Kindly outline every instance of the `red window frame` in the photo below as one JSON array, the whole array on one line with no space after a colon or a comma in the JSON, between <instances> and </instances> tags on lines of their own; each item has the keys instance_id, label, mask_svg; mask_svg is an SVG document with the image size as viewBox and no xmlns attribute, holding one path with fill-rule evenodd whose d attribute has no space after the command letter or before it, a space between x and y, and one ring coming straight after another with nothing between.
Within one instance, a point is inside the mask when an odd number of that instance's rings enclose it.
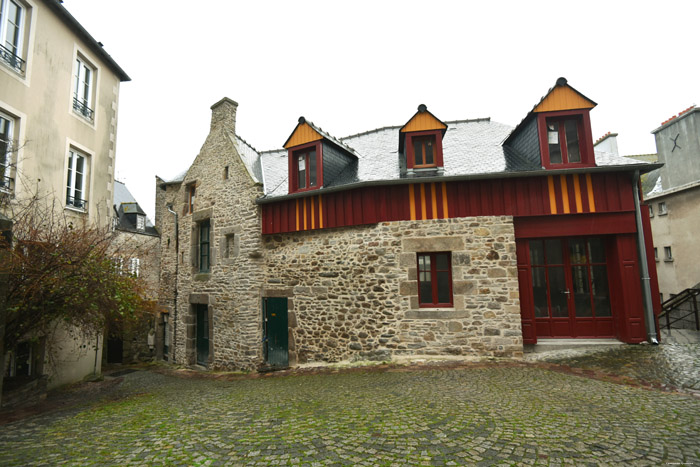
<instances>
[{"instance_id":1,"label":"red window frame","mask_svg":"<svg viewBox=\"0 0 700 467\"><path fill-rule=\"evenodd\" d=\"M595 166L595 160L593 150L590 122L588 111L562 111L542 113L538 117L538 126L542 159L542 165L546 168L550 169L584 167L591 167ZM580 161L570 162L568 156L568 149L566 143L566 137L565 122L573 119L576 123ZM555 122L559 123L558 133L559 145L561 150L562 162L551 162L549 143L549 130L548 123Z\"/></svg>"},{"instance_id":2,"label":"red window frame","mask_svg":"<svg viewBox=\"0 0 700 467\"><path fill-rule=\"evenodd\" d=\"M454 305L453 292L452 275L451 252L432 252L428 253L417 253L417 275L419 302L419 307L423 308L428 307L432 308L439 307L451 307ZM449 301L439 301L438 277L438 273L447 273L448 277L448 288ZM426 280L421 280L423 273L429 273L430 279L431 292L430 297L423 297L421 294L422 284ZM444 254L447 258L447 269L438 269L437 257ZM430 262L429 269L421 268L421 257L430 257Z\"/></svg>"},{"instance_id":3,"label":"red window frame","mask_svg":"<svg viewBox=\"0 0 700 467\"><path fill-rule=\"evenodd\" d=\"M322 144L318 141L291 148L289 151L289 193L301 192L319 189L323 185ZM309 161L309 154L315 150L316 176L316 184L313 186L309 186L310 182ZM299 188L299 177L298 156L306 154L305 161L305 174L304 187Z\"/></svg>"},{"instance_id":4,"label":"red window frame","mask_svg":"<svg viewBox=\"0 0 700 467\"><path fill-rule=\"evenodd\" d=\"M431 168L444 167L443 158L442 135L440 130L429 131L424 131L405 133L406 145L407 168L411 169L416 168ZM432 138L433 142L433 164L421 164L419 165L415 163L415 150L416 142L424 141Z\"/></svg>"}]
</instances>

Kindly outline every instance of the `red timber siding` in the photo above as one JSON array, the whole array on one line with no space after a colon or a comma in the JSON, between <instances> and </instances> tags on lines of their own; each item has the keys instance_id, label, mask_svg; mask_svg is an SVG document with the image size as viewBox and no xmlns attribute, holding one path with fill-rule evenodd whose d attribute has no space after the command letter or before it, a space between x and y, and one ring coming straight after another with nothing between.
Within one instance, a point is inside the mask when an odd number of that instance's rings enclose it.
<instances>
[{"instance_id":1,"label":"red timber siding","mask_svg":"<svg viewBox=\"0 0 700 467\"><path fill-rule=\"evenodd\" d=\"M544 216L567 214L614 213L635 211L629 178L626 174L581 174L553 175L536 177L447 182L419 183L370 187L365 187L324 194L322 189L316 195L293 199L289 199L262 205L263 234L269 234L369 224L388 221L440 219L492 215L511 215L517 217Z\"/></svg>"}]
</instances>

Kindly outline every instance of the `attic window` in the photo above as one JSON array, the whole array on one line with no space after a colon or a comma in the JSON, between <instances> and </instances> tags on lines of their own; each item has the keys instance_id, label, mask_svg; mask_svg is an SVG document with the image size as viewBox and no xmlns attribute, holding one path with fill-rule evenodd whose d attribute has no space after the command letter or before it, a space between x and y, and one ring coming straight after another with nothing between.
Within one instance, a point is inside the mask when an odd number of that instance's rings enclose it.
<instances>
[{"instance_id":1,"label":"attic window","mask_svg":"<svg viewBox=\"0 0 700 467\"><path fill-rule=\"evenodd\" d=\"M566 118L568 119L547 119L547 132L550 164L575 163L581 163L581 154L579 133L579 123L578 119Z\"/></svg>"},{"instance_id":2,"label":"attic window","mask_svg":"<svg viewBox=\"0 0 700 467\"><path fill-rule=\"evenodd\" d=\"M137 215L136 222L136 228L141 231L145 230L145 216L139 215Z\"/></svg>"},{"instance_id":3,"label":"attic window","mask_svg":"<svg viewBox=\"0 0 700 467\"><path fill-rule=\"evenodd\" d=\"M439 172L443 166L442 141L441 130L435 130L433 131L425 131L406 133L406 160L408 169L433 169L437 168Z\"/></svg>"},{"instance_id":4,"label":"attic window","mask_svg":"<svg viewBox=\"0 0 700 467\"><path fill-rule=\"evenodd\" d=\"M435 135L428 135L426 136L419 136L413 137L414 161L414 168L427 167L436 167L435 158Z\"/></svg>"},{"instance_id":5,"label":"attic window","mask_svg":"<svg viewBox=\"0 0 700 467\"><path fill-rule=\"evenodd\" d=\"M290 173L291 183L290 192L311 190L319 188L322 183L321 173L320 148L320 144L313 143L294 150L290 150Z\"/></svg>"}]
</instances>

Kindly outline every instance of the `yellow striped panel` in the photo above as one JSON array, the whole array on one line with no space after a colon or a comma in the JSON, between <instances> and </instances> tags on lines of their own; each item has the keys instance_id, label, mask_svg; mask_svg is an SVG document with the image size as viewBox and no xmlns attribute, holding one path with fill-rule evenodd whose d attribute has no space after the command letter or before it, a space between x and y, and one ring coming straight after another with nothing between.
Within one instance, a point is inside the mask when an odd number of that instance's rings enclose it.
<instances>
[{"instance_id":1,"label":"yellow striped panel","mask_svg":"<svg viewBox=\"0 0 700 467\"><path fill-rule=\"evenodd\" d=\"M287 142L284 147L286 149L293 147L322 139L323 137L307 123L303 123L305 124L298 125L292 135Z\"/></svg>"},{"instance_id":2,"label":"yellow striped panel","mask_svg":"<svg viewBox=\"0 0 700 467\"><path fill-rule=\"evenodd\" d=\"M409 122L404 126L401 132L425 131L430 130L442 130L447 128L446 125L438 120L428 112L419 112L413 116Z\"/></svg>"},{"instance_id":3,"label":"yellow striped panel","mask_svg":"<svg viewBox=\"0 0 700 467\"><path fill-rule=\"evenodd\" d=\"M588 195L588 199L590 212L596 212L594 196L591 177L590 174L586 174L587 189Z\"/></svg>"},{"instance_id":4,"label":"yellow striped panel","mask_svg":"<svg viewBox=\"0 0 700 467\"><path fill-rule=\"evenodd\" d=\"M569 198L568 193L568 189L565 175L560 175L561 190L562 192L563 210L565 214L570 213Z\"/></svg>"},{"instance_id":5,"label":"yellow striped panel","mask_svg":"<svg viewBox=\"0 0 700 467\"><path fill-rule=\"evenodd\" d=\"M437 201L435 183L431 183L431 188L432 208L432 216L433 220L438 218L437 213Z\"/></svg>"},{"instance_id":6,"label":"yellow striped panel","mask_svg":"<svg viewBox=\"0 0 700 467\"><path fill-rule=\"evenodd\" d=\"M548 181L549 196L550 206L550 210L551 214L557 214L556 197L555 191L554 187L553 176L549 176L547 177Z\"/></svg>"},{"instance_id":7,"label":"yellow striped panel","mask_svg":"<svg viewBox=\"0 0 700 467\"><path fill-rule=\"evenodd\" d=\"M583 211L581 194L580 187L579 175L574 173L573 177L574 189L575 193L576 211L577 213L581 213Z\"/></svg>"},{"instance_id":8,"label":"yellow striped panel","mask_svg":"<svg viewBox=\"0 0 700 467\"><path fill-rule=\"evenodd\" d=\"M446 184L447 183L443 182L442 183L443 211L443 218L447 219L448 217L449 219L448 202L447 195Z\"/></svg>"},{"instance_id":9,"label":"yellow striped panel","mask_svg":"<svg viewBox=\"0 0 700 467\"><path fill-rule=\"evenodd\" d=\"M556 87L546 96L542 102L537 105L533 112L544 112L578 109L590 109L596 106L594 103L588 100L568 86Z\"/></svg>"},{"instance_id":10,"label":"yellow striped panel","mask_svg":"<svg viewBox=\"0 0 700 467\"><path fill-rule=\"evenodd\" d=\"M299 231L300 224L299 219L299 199L295 200L295 209L296 227L296 231Z\"/></svg>"},{"instance_id":11,"label":"yellow striped panel","mask_svg":"<svg viewBox=\"0 0 700 467\"><path fill-rule=\"evenodd\" d=\"M303 229L306 230L307 230L307 207L306 198L304 198L303 201Z\"/></svg>"},{"instance_id":12,"label":"yellow striped panel","mask_svg":"<svg viewBox=\"0 0 700 467\"><path fill-rule=\"evenodd\" d=\"M409 188L409 196L410 216L411 220L416 220L416 215L415 196L414 185L410 183Z\"/></svg>"},{"instance_id":13,"label":"yellow striped panel","mask_svg":"<svg viewBox=\"0 0 700 467\"><path fill-rule=\"evenodd\" d=\"M425 186L424 184L420 184L421 204L421 212L422 220L426 220L427 218L427 211L425 195Z\"/></svg>"}]
</instances>

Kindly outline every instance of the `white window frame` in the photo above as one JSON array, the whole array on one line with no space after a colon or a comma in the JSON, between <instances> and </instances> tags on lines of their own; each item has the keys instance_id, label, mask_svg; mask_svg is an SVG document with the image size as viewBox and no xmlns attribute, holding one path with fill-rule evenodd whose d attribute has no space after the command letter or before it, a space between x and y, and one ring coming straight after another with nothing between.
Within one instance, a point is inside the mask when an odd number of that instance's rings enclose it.
<instances>
[{"instance_id":1,"label":"white window frame","mask_svg":"<svg viewBox=\"0 0 700 467\"><path fill-rule=\"evenodd\" d=\"M136 223L136 228L141 231L145 230L145 216L137 214Z\"/></svg>"},{"instance_id":2,"label":"white window frame","mask_svg":"<svg viewBox=\"0 0 700 467\"><path fill-rule=\"evenodd\" d=\"M671 246L665 246L664 249L664 254L665 256L664 261L671 262L669 261L673 261L672 248Z\"/></svg>"},{"instance_id":3,"label":"white window frame","mask_svg":"<svg viewBox=\"0 0 700 467\"><path fill-rule=\"evenodd\" d=\"M15 150L13 143L14 139L16 122L14 118L4 112L0 112L0 139L2 143L6 144L4 152L0 151L0 182L0 190L8 192L12 190L12 178L11 178L14 159L13 154ZM5 128L4 135L2 132L4 126Z\"/></svg>"},{"instance_id":4,"label":"white window frame","mask_svg":"<svg viewBox=\"0 0 700 467\"><path fill-rule=\"evenodd\" d=\"M67 164L66 191L66 208L76 210L82 212L86 212L87 208L89 185L89 156L72 147L69 150ZM80 192L79 200L84 201L79 205L75 205L76 193ZM82 159L82 172L77 171L78 162ZM83 176L80 178L81 184L80 189L77 188L78 173ZM69 203L70 198L74 200L73 203Z\"/></svg>"},{"instance_id":5,"label":"white window frame","mask_svg":"<svg viewBox=\"0 0 700 467\"><path fill-rule=\"evenodd\" d=\"M25 60L23 56L23 42L25 31L25 27L27 12L26 6L22 3L16 0L0 0L0 44L5 49L2 49L2 62L17 72L24 73L22 65ZM7 32L10 22L16 29L16 36L13 43L8 44L6 40ZM19 19L9 17L9 12L10 4L17 6ZM12 60L12 56L6 56L7 52L20 59L19 66L7 60ZM18 25L11 21L16 20ZM9 44L12 48L8 47Z\"/></svg>"},{"instance_id":6,"label":"white window frame","mask_svg":"<svg viewBox=\"0 0 700 467\"><path fill-rule=\"evenodd\" d=\"M76 54L75 65L73 76L73 109L75 113L93 123L95 116L94 103L94 98L97 68L90 64L81 54Z\"/></svg>"},{"instance_id":7,"label":"white window frame","mask_svg":"<svg viewBox=\"0 0 700 467\"><path fill-rule=\"evenodd\" d=\"M669 214L668 213L668 211L667 206L665 202L659 202L658 207L658 215L660 216Z\"/></svg>"},{"instance_id":8,"label":"white window frame","mask_svg":"<svg viewBox=\"0 0 700 467\"><path fill-rule=\"evenodd\" d=\"M135 277L139 277L140 273L140 259L138 258L130 258L129 261L129 274Z\"/></svg>"}]
</instances>

